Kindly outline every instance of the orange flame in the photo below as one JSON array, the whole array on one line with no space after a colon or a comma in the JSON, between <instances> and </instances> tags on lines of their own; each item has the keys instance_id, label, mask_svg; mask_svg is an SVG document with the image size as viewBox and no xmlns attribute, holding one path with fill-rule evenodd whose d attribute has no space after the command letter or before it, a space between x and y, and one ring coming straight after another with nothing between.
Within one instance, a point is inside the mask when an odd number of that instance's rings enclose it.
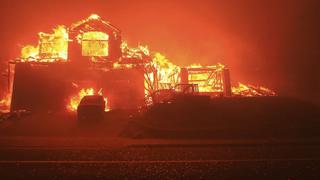
<instances>
[{"instance_id":1,"label":"orange flame","mask_svg":"<svg viewBox=\"0 0 320 180\"><path fill-rule=\"evenodd\" d=\"M63 26L60 25L53 29L53 33L49 34L41 32L37 35L39 35L39 42L37 46L27 45L21 48L21 61L24 62L48 62L61 61L65 61L67 60L68 42L68 33L67 29Z\"/></svg>"},{"instance_id":2,"label":"orange flame","mask_svg":"<svg viewBox=\"0 0 320 180\"><path fill-rule=\"evenodd\" d=\"M223 87L222 72L225 67L223 64L219 63L218 64L209 66L203 66L199 64L193 64L187 67L187 68L191 70L193 69L194 70L190 72L188 76L189 83L196 84L198 85L199 91L200 92L223 92ZM196 70L198 69L205 69L203 70Z\"/></svg>"},{"instance_id":3,"label":"orange flame","mask_svg":"<svg viewBox=\"0 0 320 180\"><path fill-rule=\"evenodd\" d=\"M240 83L238 83L238 87L232 87L232 91L234 95L239 96L276 96L276 93L273 91L267 88L260 86L247 85Z\"/></svg>"},{"instance_id":4,"label":"orange flame","mask_svg":"<svg viewBox=\"0 0 320 180\"><path fill-rule=\"evenodd\" d=\"M2 111L6 112L10 111L11 99L11 94L9 93L2 99L0 99L0 111Z\"/></svg>"},{"instance_id":5,"label":"orange flame","mask_svg":"<svg viewBox=\"0 0 320 180\"><path fill-rule=\"evenodd\" d=\"M86 32L77 36L77 39L78 43L82 45L82 54L83 56L98 57L108 56L109 54L109 46L108 42L109 38L109 35L103 32L97 31L92 31L90 32Z\"/></svg>"},{"instance_id":6,"label":"orange flame","mask_svg":"<svg viewBox=\"0 0 320 180\"><path fill-rule=\"evenodd\" d=\"M94 88L84 88L80 90L80 92L76 95L71 97L67 106L67 109L70 111L76 111L80 102L81 101L83 97L93 95L99 95L103 96L105 101L105 111L110 111L109 103L108 102L108 98L102 95L102 89L100 89L96 94L96 92Z\"/></svg>"}]
</instances>

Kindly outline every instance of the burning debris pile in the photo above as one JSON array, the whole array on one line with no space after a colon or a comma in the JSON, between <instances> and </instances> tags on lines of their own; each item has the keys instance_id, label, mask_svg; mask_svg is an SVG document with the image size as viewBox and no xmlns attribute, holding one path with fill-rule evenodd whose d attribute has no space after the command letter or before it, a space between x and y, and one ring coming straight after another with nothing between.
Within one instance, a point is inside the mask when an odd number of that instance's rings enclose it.
<instances>
[{"instance_id":1,"label":"burning debris pile","mask_svg":"<svg viewBox=\"0 0 320 180\"><path fill-rule=\"evenodd\" d=\"M276 96L276 93L273 91L265 87L259 86L247 85L240 83L239 82L238 87L232 87L232 92L234 96Z\"/></svg>"},{"instance_id":2,"label":"burning debris pile","mask_svg":"<svg viewBox=\"0 0 320 180\"><path fill-rule=\"evenodd\" d=\"M102 95L107 103L106 110L117 108L130 108L141 105L147 101L149 103L155 103L155 95L165 92L189 92L206 95L213 97L228 96L273 96L277 95L273 91L263 87L258 87L239 83L239 86L231 86L229 71L223 64L218 64L210 66L192 65L185 67L181 67L173 63L160 53L151 53L147 46L139 46L136 48L129 47L127 43L121 39L121 31L110 23L103 20L97 15L93 14L86 19L78 22L69 27L63 26L58 26L54 29L52 34L43 33L39 33L39 42L37 46L27 45L22 48L20 58L8 63L15 66L15 74L10 76L12 89L12 103L10 103L11 95L0 102L4 106L14 105L13 109L25 108L29 109L34 105L20 103L29 99L20 94L33 91L26 87L19 78L24 74L28 74L32 71L30 77L37 77L36 72L41 76L46 76L46 71L59 70L64 76L59 77L51 75L47 77L47 81L55 81L55 83L48 85L51 88L61 88L62 90L56 91L52 91L54 95L58 96L58 92L64 95L59 95L59 97L63 99L65 108L71 111L75 111L81 99L87 95ZM72 88L67 84L77 84L76 88ZM42 97L48 97L53 94L48 93ZM44 90L38 93L43 94ZM51 103L47 106L54 106ZM45 81L40 78L39 81ZM81 84L87 85L82 87ZM88 87L87 84L93 85Z\"/></svg>"}]
</instances>

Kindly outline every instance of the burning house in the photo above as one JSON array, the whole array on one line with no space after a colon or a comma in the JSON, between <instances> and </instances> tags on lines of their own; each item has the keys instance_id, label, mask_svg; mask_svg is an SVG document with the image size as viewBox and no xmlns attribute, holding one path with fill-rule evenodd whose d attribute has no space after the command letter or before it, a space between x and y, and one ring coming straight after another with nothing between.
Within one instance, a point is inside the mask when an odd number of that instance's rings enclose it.
<instances>
[{"instance_id":1,"label":"burning house","mask_svg":"<svg viewBox=\"0 0 320 180\"><path fill-rule=\"evenodd\" d=\"M106 104L106 110L115 109L135 109L142 106L159 101L165 96L174 92L187 93L194 93L213 97L230 96L274 96L274 92L266 88L241 84L237 87L232 88L229 71L224 65L220 64L209 66L192 65L187 67L180 67L172 63L159 53L150 53L147 47L140 46L136 48L130 48L122 39L120 30L108 22L103 20L97 15L93 14L86 19L73 24L69 27L57 26L52 34L39 33L39 41L37 46L28 45L22 48L20 58L9 62L8 69L8 78L11 91L11 111L22 109L55 111L66 110L72 111L76 110L79 103L84 96L98 94L104 97Z\"/></svg>"}]
</instances>

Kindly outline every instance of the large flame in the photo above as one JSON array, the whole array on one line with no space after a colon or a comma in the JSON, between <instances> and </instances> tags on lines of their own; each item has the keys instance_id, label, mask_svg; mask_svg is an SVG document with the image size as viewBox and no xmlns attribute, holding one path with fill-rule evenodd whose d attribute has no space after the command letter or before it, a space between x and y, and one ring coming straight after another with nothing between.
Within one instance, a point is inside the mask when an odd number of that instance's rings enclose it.
<instances>
[{"instance_id":1,"label":"large flame","mask_svg":"<svg viewBox=\"0 0 320 180\"><path fill-rule=\"evenodd\" d=\"M105 103L105 111L110 111L109 103L108 102L108 98L104 96L103 96L102 91L102 89L101 88L98 92L93 88L84 88L80 90L79 93L71 97L67 106L67 109L70 111L76 111L80 102L81 101L83 97L93 95L100 95L104 97Z\"/></svg>"},{"instance_id":2,"label":"large flame","mask_svg":"<svg viewBox=\"0 0 320 180\"><path fill-rule=\"evenodd\" d=\"M109 46L108 42L109 38L109 35L103 32L96 31L92 31L90 32L86 32L77 36L78 43L82 44L82 55L84 56L99 57L108 56L109 54Z\"/></svg>"},{"instance_id":3,"label":"large flame","mask_svg":"<svg viewBox=\"0 0 320 180\"><path fill-rule=\"evenodd\" d=\"M21 61L26 62L45 62L62 61L66 61L68 57L68 32L65 26L57 26L54 30L53 28L53 33L49 34L41 32L37 35L39 35L39 42L37 46L27 45L22 48L21 53Z\"/></svg>"},{"instance_id":4,"label":"large flame","mask_svg":"<svg viewBox=\"0 0 320 180\"><path fill-rule=\"evenodd\" d=\"M27 45L23 47L22 46L21 53L21 59L23 62L26 61L37 61L37 60L39 57L39 48L37 45L36 47L31 45Z\"/></svg>"},{"instance_id":5,"label":"large flame","mask_svg":"<svg viewBox=\"0 0 320 180\"><path fill-rule=\"evenodd\" d=\"M173 88L181 82L180 72L182 68L172 63L170 60L160 53L151 53L147 46L138 46L137 48L133 48L129 47L127 43L123 42L121 47L123 55L123 58L135 58L140 59L142 63L145 60L150 61L146 64L145 79L145 93L147 97L153 92L157 90L164 89L168 89ZM222 71L225 69L225 65L218 63L217 64L208 66L203 66L199 64L193 64L186 67L189 71L188 79L190 84L196 84L198 87L198 91L208 93L212 92L221 93L224 91ZM237 83L240 85L232 87L232 91L233 95L238 96L274 96L277 94L275 92L267 88L261 86L245 85L241 83ZM130 68L134 67L134 64L127 64L123 65L115 63L113 68Z\"/></svg>"},{"instance_id":6,"label":"large flame","mask_svg":"<svg viewBox=\"0 0 320 180\"><path fill-rule=\"evenodd\" d=\"M180 78L179 74L181 69L180 68L180 67L174 64L163 55L159 53L156 53L153 55L152 62L157 71L157 76L158 81L160 84L160 86L165 84L174 85L180 83Z\"/></svg>"},{"instance_id":7,"label":"large flame","mask_svg":"<svg viewBox=\"0 0 320 180\"><path fill-rule=\"evenodd\" d=\"M198 86L199 92L223 92L223 77L222 72L225 67L223 64L219 63L218 64L209 66L203 66L199 64L193 64L187 67L189 73L188 78L190 84L197 84Z\"/></svg>"}]
</instances>

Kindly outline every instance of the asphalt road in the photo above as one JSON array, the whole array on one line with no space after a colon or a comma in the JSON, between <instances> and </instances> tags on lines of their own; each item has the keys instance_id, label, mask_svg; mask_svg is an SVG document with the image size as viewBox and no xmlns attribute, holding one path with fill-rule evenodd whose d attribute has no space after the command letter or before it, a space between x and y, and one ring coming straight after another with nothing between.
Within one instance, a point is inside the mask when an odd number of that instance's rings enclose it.
<instances>
[{"instance_id":1,"label":"asphalt road","mask_svg":"<svg viewBox=\"0 0 320 180\"><path fill-rule=\"evenodd\" d=\"M251 141L203 141L193 140L187 141L135 140L92 138L42 137L1 137L0 142L0 179L115 179L119 178L158 179L269 179L320 179L320 144L315 142L281 142Z\"/></svg>"}]
</instances>

